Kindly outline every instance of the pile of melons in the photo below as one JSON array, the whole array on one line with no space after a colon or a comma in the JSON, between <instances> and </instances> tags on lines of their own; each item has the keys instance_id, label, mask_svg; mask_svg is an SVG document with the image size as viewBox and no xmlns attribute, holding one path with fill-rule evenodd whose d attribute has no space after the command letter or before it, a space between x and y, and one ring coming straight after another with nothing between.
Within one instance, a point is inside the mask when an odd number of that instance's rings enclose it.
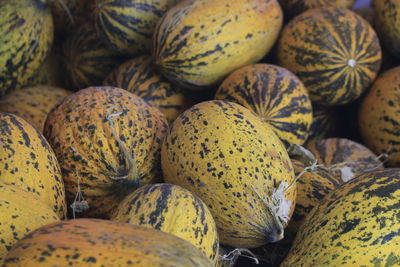
<instances>
[{"instance_id":1,"label":"pile of melons","mask_svg":"<svg viewBox=\"0 0 400 267\"><path fill-rule=\"evenodd\" d=\"M263 266L400 266L400 0L374 0L370 7L358 8L354 0L0 0L0 266L249 266L254 263Z\"/></svg>"}]
</instances>

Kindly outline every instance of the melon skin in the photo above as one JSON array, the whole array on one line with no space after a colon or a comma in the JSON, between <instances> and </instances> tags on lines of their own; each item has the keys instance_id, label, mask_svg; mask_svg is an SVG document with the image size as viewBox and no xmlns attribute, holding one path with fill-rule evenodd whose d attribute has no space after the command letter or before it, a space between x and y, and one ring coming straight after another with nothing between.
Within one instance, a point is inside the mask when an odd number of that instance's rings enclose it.
<instances>
[{"instance_id":1,"label":"melon skin","mask_svg":"<svg viewBox=\"0 0 400 267\"><path fill-rule=\"evenodd\" d=\"M153 36L152 52L155 62L162 74L173 82L185 88L196 90L205 90L215 86L220 82L230 73L238 68L261 60L270 50L276 41L282 26L283 20L282 11L277 0L258 0L252 1L244 0L222 0L218 1L200 0L186 0L180 2L165 13L158 23Z\"/></svg>"},{"instance_id":2,"label":"melon skin","mask_svg":"<svg viewBox=\"0 0 400 267\"><path fill-rule=\"evenodd\" d=\"M27 86L34 77L50 51L53 41L54 28L51 13L46 1L42 0L4 0L0 2L1 15L0 20L0 97L10 90L21 88Z\"/></svg>"},{"instance_id":3,"label":"melon skin","mask_svg":"<svg viewBox=\"0 0 400 267\"><path fill-rule=\"evenodd\" d=\"M310 97L314 104L325 106L340 106L354 101L361 96L376 77L381 66L382 56L380 44L377 36L370 24L357 14L345 8L333 7L321 7L306 11L293 19L284 27L277 48L278 64L288 69L298 76L308 90Z\"/></svg>"},{"instance_id":4,"label":"melon skin","mask_svg":"<svg viewBox=\"0 0 400 267\"><path fill-rule=\"evenodd\" d=\"M299 14L309 9L321 7L326 6L332 6L349 8L349 9L355 4L356 0L279 0L280 3L286 14L290 16L294 16Z\"/></svg>"}]
</instances>

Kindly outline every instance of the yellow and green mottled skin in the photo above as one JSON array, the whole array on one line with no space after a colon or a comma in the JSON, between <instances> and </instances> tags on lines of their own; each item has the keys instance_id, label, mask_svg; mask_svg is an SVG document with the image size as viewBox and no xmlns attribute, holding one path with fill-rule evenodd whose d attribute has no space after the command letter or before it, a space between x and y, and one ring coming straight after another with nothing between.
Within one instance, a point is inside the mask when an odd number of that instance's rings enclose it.
<instances>
[{"instance_id":1,"label":"yellow and green mottled skin","mask_svg":"<svg viewBox=\"0 0 400 267\"><path fill-rule=\"evenodd\" d=\"M179 185L191 191L201 198L208 206L216 222L221 243L227 245L235 247L257 247L269 242L275 242L282 238L285 223L275 217L265 202L271 203L272 191L282 182L292 183L294 179L294 173L290 160L283 144L270 127L252 112L246 108L233 102L217 100L203 102L192 107L180 115L174 122L163 143L161 155L164 178L166 182ZM286 214L290 218L294 208L296 191L295 185L285 192L285 198L291 201Z\"/></svg>"},{"instance_id":2,"label":"yellow and green mottled skin","mask_svg":"<svg viewBox=\"0 0 400 267\"><path fill-rule=\"evenodd\" d=\"M287 24L283 30L277 48L278 64L294 72L302 81L308 90L313 103L326 106L335 106L349 103L357 99L368 87L376 77L381 65L381 49L377 35L368 22L355 13L345 8L333 7L323 7L309 10L296 17Z\"/></svg>"},{"instance_id":3,"label":"yellow and green mottled skin","mask_svg":"<svg viewBox=\"0 0 400 267\"><path fill-rule=\"evenodd\" d=\"M153 55L156 64L164 75L173 82L192 89L204 89L219 83L229 74L238 68L258 61L266 55L272 47L277 39L282 26L283 16L281 9L277 0L221 0L217 1L201 0L185 0L168 10L158 23L153 38Z\"/></svg>"},{"instance_id":4,"label":"yellow and green mottled skin","mask_svg":"<svg viewBox=\"0 0 400 267\"><path fill-rule=\"evenodd\" d=\"M375 12L375 25L383 43L392 54L398 58L400 58L400 2L397 0L373 0L373 5Z\"/></svg>"},{"instance_id":5,"label":"yellow and green mottled skin","mask_svg":"<svg viewBox=\"0 0 400 267\"><path fill-rule=\"evenodd\" d=\"M128 266L147 267L151 266L158 267L213 267L212 262L199 250L188 242L171 234L149 228L96 219L77 219L75 220L63 221L51 224L34 231L16 244L6 257L4 267L24 266Z\"/></svg>"},{"instance_id":6,"label":"yellow and green mottled skin","mask_svg":"<svg viewBox=\"0 0 400 267\"><path fill-rule=\"evenodd\" d=\"M356 0L279 0L280 3L285 12L285 14L292 16L297 15L309 9L321 7L326 6L332 6L350 8L355 4Z\"/></svg>"},{"instance_id":7,"label":"yellow and green mottled skin","mask_svg":"<svg viewBox=\"0 0 400 267\"><path fill-rule=\"evenodd\" d=\"M360 132L363 140L366 145L376 153L389 153L389 157L387 163L391 166L400 167L400 106L399 102L400 98L400 67L395 67L380 74L370 90L360 104L358 112L358 120Z\"/></svg>"},{"instance_id":8,"label":"yellow and green mottled skin","mask_svg":"<svg viewBox=\"0 0 400 267\"><path fill-rule=\"evenodd\" d=\"M125 89L134 94L142 98L151 105L159 108L164 114L170 122L171 122L191 104L192 100L182 92L183 90L173 85L157 72L149 56L141 56L130 60L117 67L114 71L109 74L104 81L103 85L113 86Z\"/></svg>"},{"instance_id":9,"label":"yellow and green mottled skin","mask_svg":"<svg viewBox=\"0 0 400 267\"><path fill-rule=\"evenodd\" d=\"M270 125L281 140L287 145L291 143L301 145L306 141L312 120L312 106L306 89L300 80L291 72L281 67L268 64L256 64L243 67L233 72L225 79L216 92L215 99L228 100L240 104L253 111L264 121Z\"/></svg>"},{"instance_id":10,"label":"yellow and green mottled skin","mask_svg":"<svg viewBox=\"0 0 400 267\"><path fill-rule=\"evenodd\" d=\"M375 11L376 13L375 8L368 6L364 6L366 7L362 7L352 10L356 13L362 17L367 21L375 28L375 18L376 16Z\"/></svg>"},{"instance_id":11,"label":"yellow and green mottled skin","mask_svg":"<svg viewBox=\"0 0 400 267\"><path fill-rule=\"evenodd\" d=\"M44 133L56 154L62 170L67 196L67 204L72 204L78 191L79 183L83 198L89 203L89 209L81 216L108 218L123 198L141 185L158 181L161 176L160 156L161 142L168 128L167 122L163 114L156 108L150 106L142 99L123 89L112 87L91 87L79 91L65 98L63 102L50 112L45 123Z\"/></svg>"},{"instance_id":12,"label":"yellow and green mottled skin","mask_svg":"<svg viewBox=\"0 0 400 267\"><path fill-rule=\"evenodd\" d=\"M65 191L60 168L55 154L47 141L41 133L20 117L7 113L0 112L0 181L14 185L24 190L32 193L45 203L61 218L65 218L67 210L65 199Z\"/></svg>"},{"instance_id":13,"label":"yellow and green mottled skin","mask_svg":"<svg viewBox=\"0 0 400 267\"><path fill-rule=\"evenodd\" d=\"M13 185L0 182L0 264L3 264L4 259L13 245L32 231L37 229L43 226L60 220L59 218L52 209L33 194L25 191Z\"/></svg>"},{"instance_id":14,"label":"yellow and green mottled skin","mask_svg":"<svg viewBox=\"0 0 400 267\"><path fill-rule=\"evenodd\" d=\"M152 185L146 185L138 189L124 199L115 211L111 220L129 224L153 228L165 232L172 234L190 242L204 253L212 262L216 263L218 259L219 240L215 222L209 210L202 200L189 191L177 185L165 184L156 184Z\"/></svg>"},{"instance_id":15,"label":"yellow and green mottled skin","mask_svg":"<svg viewBox=\"0 0 400 267\"><path fill-rule=\"evenodd\" d=\"M50 50L53 40L53 36L54 30L52 16L45 0L1 0L0 5L1 14L0 21L0 97L7 91L26 86L31 78L36 74Z\"/></svg>"},{"instance_id":16,"label":"yellow and green mottled skin","mask_svg":"<svg viewBox=\"0 0 400 267\"><path fill-rule=\"evenodd\" d=\"M280 266L370 266L383 267L400 266L400 219L399 215L400 203L400 169L386 169L372 172L367 172L348 182L343 184L326 196L322 202L313 209L300 228L293 246L288 256Z\"/></svg>"},{"instance_id":17,"label":"yellow and green mottled skin","mask_svg":"<svg viewBox=\"0 0 400 267\"><path fill-rule=\"evenodd\" d=\"M34 87L28 87L10 92L0 99L0 112L5 112L14 114L27 121L39 131L43 131L44 124L48 114L54 106L63 100L67 96L71 94L72 92L61 88L49 86L36 86Z\"/></svg>"},{"instance_id":18,"label":"yellow and green mottled skin","mask_svg":"<svg viewBox=\"0 0 400 267\"><path fill-rule=\"evenodd\" d=\"M113 69L126 60L126 58L120 54L108 48L100 39L91 23L86 23L79 27L67 40L63 48L66 84L68 88L77 90L92 86L101 86L104 79Z\"/></svg>"},{"instance_id":19,"label":"yellow and green mottled skin","mask_svg":"<svg viewBox=\"0 0 400 267\"><path fill-rule=\"evenodd\" d=\"M181 0L135 0L131 1L121 0L95 0L93 11L94 14L96 30L107 45L111 48L126 54L135 55L142 53L149 53L150 51L152 36L158 21L166 11Z\"/></svg>"},{"instance_id":20,"label":"yellow and green mottled skin","mask_svg":"<svg viewBox=\"0 0 400 267\"><path fill-rule=\"evenodd\" d=\"M332 136L333 133L337 124L336 119L336 111L332 108L316 105L312 105L313 115L313 119L309 131L307 142L323 139Z\"/></svg>"},{"instance_id":21,"label":"yellow and green mottled skin","mask_svg":"<svg viewBox=\"0 0 400 267\"><path fill-rule=\"evenodd\" d=\"M368 148L363 145L351 140L344 138L327 138L324 139L307 143L306 147L315 157L319 163L327 167L341 167L345 166L350 167L355 176L365 172L383 168L382 163L377 156ZM340 171L331 170L333 176L341 177Z\"/></svg>"}]
</instances>

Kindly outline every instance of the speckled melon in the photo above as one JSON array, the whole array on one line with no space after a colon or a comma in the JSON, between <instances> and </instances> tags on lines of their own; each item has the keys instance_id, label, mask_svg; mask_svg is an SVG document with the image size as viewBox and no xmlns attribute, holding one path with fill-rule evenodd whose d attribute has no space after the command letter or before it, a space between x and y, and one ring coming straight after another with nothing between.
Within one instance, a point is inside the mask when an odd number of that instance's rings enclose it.
<instances>
[{"instance_id":1,"label":"speckled melon","mask_svg":"<svg viewBox=\"0 0 400 267\"><path fill-rule=\"evenodd\" d=\"M309 9L326 6L332 6L350 8L353 6L356 1L357 0L279 0L280 3L285 12L285 14L292 16L299 14Z\"/></svg>"},{"instance_id":2,"label":"speckled melon","mask_svg":"<svg viewBox=\"0 0 400 267\"><path fill-rule=\"evenodd\" d=\"M201 250L212 262L216 263L218 259L219 240L217 231L214 220L209 210L202 200L189 191L177 185L165 184L156 184L152 185L146 185L138 189L124 199L115 211L111 219L115 221L157 229L174 235L188 241Z\"/></svg>"},{"instance_id":3,"label":"speckled melon","mask_svg":"<svg viewBox=\"0 0 400 267\"><path fill-rule=\"evenodd\" d=\"M114 266L160 267L164 266L195 267L213 267L212 262L204 256L202 252L188 242L173 235L149 228L96 219L78 219L54 223L38 229L18 242L9 253L6 258L4 267L29 266Z\"/></svg>"},{"instance_id":4,"label":"speckled melon","mask_svg":"<svg viewBox=\"0 0 400 267\"><path fill-rule=\"evenodd\" d=\"M53 22L50 10L45 0L2 0L0 3L1 16L0 17L0 97L7 91L26 86L40 68L50 50L53 40Z\"/></svg>"},{"instance_id":5,"label":"speckled melon","mask_svg":"<svg viewBox=\"0 0 400 267\"><path fill-rule=\"evenodd\" d=\"M103 217L108 218L122 199L141 185L161 180L160 154L161 141L168 127L165 117L158 109L150 106L142 99L123 89L112 87L91 87L79 91L65 98L63 102L50 112L45 123L44 133L55 151L62 169L66 190L68 203L72 209L69 213L73 215L77 212L82 212L82 216ZM81 192L83 201L87 201L88 205L81 207L79 202L74 202Z\"/></svg>"},{"instance_id":6,"label":"speckled melon","mask_svg":"<svg viewBox=\"0 0 400 267\"><path fill-rule=\"evenodd\" d=\"M60 169L58 162L54 153L49 144L41 133L23 119L12 114L0 112L0 181L12 184L32 193L49 206L60 218L64 218L66 214L65 191Z\"/></svg>"},{"instance_id":7,"label":"speckled melon","mask_svg":"<svg viewBox=\"0 0 400 267\"><path fill-rule=\"evenodd\" d=\"M38 130L42 132L47 115L55 105L62 101L65 97L72 93L72 92L61 88L49 86L37 86L33 87L29 87L13 91L5 95L0 101L0 112L6 112L14 114L22 118L28 122Z\"/></svg>"},{"instance_id":8,"label":"speckled melon","mask_svg":"<svg viewBox=\"0 0 400 267\"><path fill-rule=\"evenodd\" d=\"M313 209L300 228L293 246L288 256L281 265L282 267L311 266L385 266L389 267L400 266L400 235L399 226L400 220L399 215L400 201L400 169L387 169L371 172L367 172L348 182L343 184L333 191L317 206Z\"/></svg>"},{"instance_id":9,"label":"speckled melon","mask_svg":"<svg viewBox=\"0 0 400 267\"><path fill-rule=\"evenodd\" d=\"M225 79L216 92L215 99L227 100L240 104L253 111L264 121L271 125L278 136L286 145L291 144L296 144L301 145L306 141L312 120L312 106L306 89L300 80L291 72L283 68L268 64L255 64L243 67L235 71Z\"/></svg>"},{"instance_id":10,"label":"speckled melon","mask_svg":"<svg viewBox=\"0 0 400 267\"><path fill-rule=\"evenodd\" d=\"M400 58L400 1L396 0L373 0L373 4L375 12L375 25L379 34L380 34L381 40L385 46L395 57Z\"/></svg>"},{"instance_id":11,"label":"speckled melon","mask_svg":"<svg viewBox=\"0 0 400 267\"><path fill-rule=\"evenodd\" d=\"M129 1L123 0L95 0L93 11L96 29L99 34L106 44L111 48L126 54L135 55L142 53L150 53L152 35L158 21L165 12L181 0L133 0Z\"/></svg>"},{"instance_id":12,"label":"speckled melon","mask_svg":"<svg viewBox=\"0 0 400 267\"><path fill-rule=\"evenodd\" d=\"M64 56L63 63L65 67L65 72L66 84L68 88L77 90L85 88L89 86L101 86L105 76L113 70L113 69L126 60L126 58L120 54L108 48L100 39L91 23L87 23L80 26L66 41L63 47L63 52Z\"/></svg>"},{"instance_id":13,"label":"speckled melon","mask_svg":"<svg viewBox=\"0 0 400 267\"><path fill-rule=\"evenodd\" d=\"M294 172L288 155L283 144L270 127L252 112L243 106L229 101L214 100L200 103L183 112L174 122L163 143L162 150L162 168L165 181L171 183L179 185L191 191L201 198L208 206L216 222L221 243L227 245L235 247L257 247L269 242L275 242L283 238L283 230L294 209L296 188L294 182ZM283 205L279 205L277 200L272 199L273 191L279 188L282 195Z\"/></svg>"},{"instance_id":14,"label":"speckled melon","mask_svg":"<svg viewBox=\"0 0 400 267\"><path fill-rule=\"evenodd\" d=\"M380 75L374 83L372 87L360 104L358 114L358 121L361 134L366 145L376 153L389 153L388 164L392 166L400 166L400 105L398 99L400 99L400 66L386 71Z\"/></svg>"},{"instance_id":15,"label":"speckled melon","mask_svg":"<svg viewBox=\"0 0 400 267\"><path fill-rule=\"evenodd\" d=\"M332 175L343 178L344 183L355 176L367 171L370 171L383 168L383 164L378 157L369 149L363 145L351 140L344 138L329 138L311 142L306 145L306 147L316 158L319 163L331 169Z\"/></svg>"},{"instance_id":16,"label":"speckled melon","mask_svg":"<svg viewBox=\"0 0 400 267\"><path fill-rule=\"evenodd\" d=\"M337 112L332 108L316 105L312 105L313 115L313 119L309 131L307 142L314 140L318 140L326 138L332 136L336 129L337 123Z\"/></svg>"},{"instance_id":17,"label":"speckled melon","mask_svg":"<svg viewBox=\"0 0 400 267\"><path fill-rule=\"evenodd\" d=\"M0 182L0 264L2 264L5 257L13 245L32 231L40 227L54 222L59 220L58 216L54 212L54 211L33 194L25 191L13 185Z\"/></svg>"},{"instance_id":18,"label":"speckled melon","mask_svg":"<svg viewBox=\"0 0 400 267\"><path fill-rule=\"evenodd\" d=\"M125 89L142 98L151 105L159 108L164 114L170 122L171 122L191 104L192 100L182 92L183 90L173 85L157 72L149 56L142 56L129 60L116 68L116 69L107 76L103 83L105 85L113 86Z\"/></svg>"},{"instance_id":19,"label":"speckled melon","mask_svg":"<svg viewBox=\"0 0 400 267\"><path fill-rule=\"evenodd\" d=\"M219 83L230 73L238 68L258 61L263 58L272 47L277 39L282 26L283 15L279 3L275 0L221 0L217 1L201 0L186 0L179 3L165 13L158 23L153 36L153 55L157 66L166 77L176 83L192 89L203 89Z\"/></svg>"},{"instance_id":20,"label":"speckled melon","mask_svg":"<svg viewBox=\"0 0 400 267\"><path fill-rule=\"evenodd\" d=\"M278 64L292 71L301 79L308 90L313 103L328 106L335 106L349 103L357 99L368 87L376 77L381 65L381 48L375 32L368 22L355 13L345 8L333 7L322 7L309 10L296 17L287 24L283 30L277 48Z\"/></svg>"}]
</instances>

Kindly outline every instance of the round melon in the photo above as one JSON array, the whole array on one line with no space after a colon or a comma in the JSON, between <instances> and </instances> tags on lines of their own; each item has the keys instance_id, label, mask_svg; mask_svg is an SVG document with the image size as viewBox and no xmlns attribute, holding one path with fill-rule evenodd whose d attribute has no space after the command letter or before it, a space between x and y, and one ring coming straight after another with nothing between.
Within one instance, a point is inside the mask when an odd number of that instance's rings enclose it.
<instances>
[{"instance_id":1,"label":"round melon","mask_svg":"<svg viewBox=\"0 0 400 267\"><path fill-rule=\"evenodd\" d=\"M125 54L136 55L140 53L150 53L152 35L158 21L165 12L181 0L133 0L129 1L123 0L95 0L93 11L96 29L100 36L108 46L114 50L122 52Z\"/></svg>"},{"instance_id":2,"label":"round melon","mask_svg":"<svg viewBox=\"0 0 400 267\"><path fill-rule=\"evenodd\" d=\"M312 120L312 106L306 89L300 80L291 72L283 68L268 64L255 64L240 68L232 73L225 79L216 92L215 99L226 100L240 104L256 113L261 119L269 124L280 138L286 145L291 144L296 144L301 145L306 141Z\"/></svg>"},{"instance_id":3,"label":"round melon","mask_svg":"<svg viewBox=\"0 0 400 267\"><path fill-rule=\"evenodd\" d=\"M167 266L192 267L213 267L212 262L204 256L202 252L188 242L173 235L156 230L143 227L96 219L78 219L73 220L57 222L38 229L27 236L16 244L6 257L4 267L23 266L116 266L156 267Z\"/></svg>"},{"instance_id":4,"label":"round melon","mask_svg":"<svg viewBox=\"0 0 400 267\"><path fill-rule=\"evenodd\" d=\"M0 5L1 14L0 21L0 98L6 91L27 86L30 80L35 76L50 50L53 40L53 36L54 30L53 25L53 21L50 10L45 0L1 0Z\"/></svg>"},{"instance_id":5,"label":"round melon","mask_svg":"<svg viewBox=\"0 0 400 267\"><path fill-rule=\"evenodd\" d=\"M106 75L110 73L113 69L126 60L126 58L117 52L110 49L103 43L90 22L80 26L66 41L63 47L65 73L66 83L68 88L77 90L92 86L100 86Z\"/></svg>"},{"instance_id":6,"label":"round melon","mask_svg":"<svg viewBox=\"0 0 400 267\"><path fill-rule=\"evenodd\" d=\"M219 83L229 74L237 68L256 62L263 58L272 47L277 39L282 26L283 16L278 0L255 0L251 1L233 0L221 0L217 1L201 0L187 0L180 2L165 13L158 23L153 36L153 55L156 64L162 73L170 80L184 87L195 89L204 89Z\"/></svg>"},{"instance_id":7,"label":"round melon","mask_svg":"<svg viewBox=\"0 0 400 267\"><path fill-rule=\"evenodd\" d=\"M280 266L284 267L311 266L399 266L400 260L400 234L399 227L400 169L387 169L365 173L350 181L341 185L324 198L324 200L311 211L298 231L295 241L288 256Z\"/></svg>"},{"instance_id":8,"label":"round melon","mask_svg":"<svg viewBox=\"0 0 400 267\"><path fill-rule=\"evenodd\" d=\"M322 7L309 10L296 17L287 24L283 30L277 48L278 64L294 72L302 81L308 90L313 103L328 106L335 106L349 103L357 99L368 87L376 77L381 65L381 48L376 33L367 21L355 13L345 8L333 7Z\"/></svg>"},{"instance_id":9,"label":"round melon","mask_svg":"<svg viewBox=\"0 0 400 267\"><path fill-rule=\"evenodd\" d=\"M191 104L192 100L182 92L183 90L172 84L157 72L149 56L142 56L129 60L118 67L107 76L103 83L104 85L113 86L125 89L134 94L142 98L151 105L159 108L163 112L167 119L171 122Z\"/></svg>"},{"instance_id":10,"label":"round melon","mask_svg":"<svg viewBox=\"0 0 400 267\"><path fill-rule=\"evenodd\" d=\"M385 153L389 153L388 164L392 166L400 166L400 105L398 100L400 97L400 67L396 67L382 73L374 83L372 87L360 104L358 112L358 121L360 130L363 140L368 147L378 154Z\"/></svg>"},{"instance_id":11,"label":"round melon","mask_svg":"<svg viewBox=\"0 0 400 267\"><path fill-rule=\"evenodd\" d=\"M153 185L146 185L138 189L124 199L120 204L113 215L111 220L129 224L143 226L163 231L174 235L188 241L201 250L212 262L216 263L218 259L219 240L214 220L209 210L202 200L189 191L177 185L165 184L155 184Z\"/></svg>"},{"instance_id":12,"label":"round melon","mask_svg":"<svg viewBox=\"0 0 400 267\"><path fill-rule=\"evenodd\" d=\"M332 6L350 8L355 4L356 0L279 0L280 3L285 12L285 14L292 16L297 15L309 9L326 6Z\"/></svg>"},{"instance_id":13,"label":"round melon","mask_svg":"<svg viewBox=\"0 0 400 267\"><path fill-rule=\"evenodd\" d=\"M42 201L48 205L60 218L64 218L66 215L65 191L60 168L54 152L47 141L41 133L20 117L7 113L0 112L0 181L14 185L35 195Z\"/></svg>"},{"instance_id":14,"label":"round melon","mask_svg":"<svg viewBox=\"0 0 400 267\"><path fill-rule=\"evenodd\" d=\"M8 252L17 241L21 239L34 230L43 226L59 220L59 218L50 207L43 202L35 195L10 184L0 182L0 264L2 264Z\"/></svg>"},{"instance_id":15,"label":"round melon","mask_svg":"<svg viewBox=\"0 0 400 267\"><path fill-rule=\"evenodd\" d=\"M375 12L375 25L380 36L382 42L385 46L395 57L400 58L400 1L396 0L373 0L373 4Z\"/></svg>"},{"instance_id":16,"label":"round melon","mask_svg":"<svg viewBox=\"0 0 400 267\"><path fill-rule=\"evenodd\" d=\"M208 206L216 222L221 243L227 245L235 247L257 247L270 242L275 242L283 238L283 231L294 209L296 188L294 182L294 172L288 155L283 144L270 127L252 112L241 105L227 101L215 100L200 103L183 112L174 122L162 145L162 166L165 182L179 185L191 191L201 198Z\"/></svg>"},{"instance_id":17,"label":"round melon","mask_svg":"<svg viewBox=\"0 0 400 267\"><path fill-rule=\"evenodd\" d=\"M351 140L344 138L329 138L311 142L310 142L305 146L314 155L318 162L328 168L333 175L341 179L345 182L364 172L370 171L383 168L383 163L371 150L363 145Z\"/></svg>"},{"instance_id":18,"label":"round melon","mask_svg":"<svg viewBox=\"0 0 400 267\"><path fill-rule=\"evenodd\" d=\"M48 114L54 106L63 100L67 96L73 92L61 88L49 86L36 86L34 87L28 87L18 90L13 91L5 95L0 101L0 112L6 112L14 114L24 119L41 132L43 131L44 124Z\"/></svg>"},{"instance_id":19,"label":"round melon","mask_svg":"<svg viewBox=\"0 0 400 267\"><path fill-rule=\"evenodd\" d=\"M123 89L112 87L91 87L79 91L65 98L63 102L50 112L45 123L44 133L56 153L63 172L68 203L71 207L70 214L74 216L81 212L82 216L86 216L108 218L122 199L143 184L152 183L161 180L160 152L162 139L168 127L165 117L158 109L150 106L142 99Z\"/></svg>"}]
</instances>

